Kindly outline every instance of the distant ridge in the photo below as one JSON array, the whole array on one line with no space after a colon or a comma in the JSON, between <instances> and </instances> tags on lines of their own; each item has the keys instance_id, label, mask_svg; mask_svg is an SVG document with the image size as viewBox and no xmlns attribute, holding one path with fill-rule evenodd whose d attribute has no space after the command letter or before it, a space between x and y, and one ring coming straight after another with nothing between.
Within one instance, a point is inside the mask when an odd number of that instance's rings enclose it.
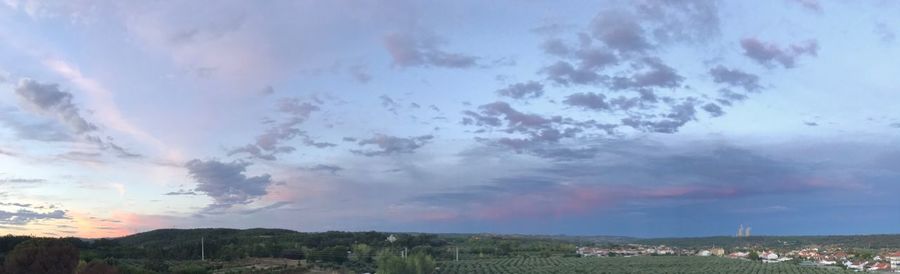
<instances>
[{"instance_id":1,"label":"distant ridge","mask_svg":"<svg viewBox=\"0 0 900 274\"><path fill-rule=\"evenodd\" d=\"M458 237L494 237L543 240L553 240L581 244L637 244L674 246L686 248L700 248L714 246L728 248L754 246L781 246L788 247L818 245L840 245L849 247L872 248L895 248L900 246L900 234L846 235L783 236L767 236L763 235L746 237L722 236L692 237L638 238L636 237L599 235L593 236L519 234L479 233L433 233L411 232L388 232L368 231L355 233L390 234L405 234L410 235L429 234L447 238ZM317 234L323 234L332 233L336 235L350 232L335 231L321 232L302 232L286 229L255 228L249 229L214 228L176 229L160 229L139 233L117 238L120 243L131 245L149 245L187 241L195 241L201 237L211 235L222 238L231 238L264 237Z\"/></svg>"}]
</instances>

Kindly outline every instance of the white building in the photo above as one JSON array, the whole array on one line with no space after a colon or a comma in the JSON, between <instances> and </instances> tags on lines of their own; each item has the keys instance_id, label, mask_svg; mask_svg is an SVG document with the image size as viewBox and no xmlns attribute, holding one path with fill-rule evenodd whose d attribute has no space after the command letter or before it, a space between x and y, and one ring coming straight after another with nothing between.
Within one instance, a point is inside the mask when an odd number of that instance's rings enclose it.
<instances>
[{"instance_id":1,"label":"white building","mask_svg":"<svg viewBox=\"0 0 900 274\"><path fill-rule=\"evenodd\" d=\"M885 257L890 261L891 269L897 270L900 270L900 252L895 252L890 254L889 254Z\"/></svg>"}]
</instances>

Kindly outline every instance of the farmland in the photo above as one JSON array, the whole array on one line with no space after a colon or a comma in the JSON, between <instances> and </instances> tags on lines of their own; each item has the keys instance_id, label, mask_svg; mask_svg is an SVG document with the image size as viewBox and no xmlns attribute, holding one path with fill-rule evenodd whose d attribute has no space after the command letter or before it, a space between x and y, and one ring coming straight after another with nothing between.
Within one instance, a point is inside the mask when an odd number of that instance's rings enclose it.
<instances>
[{"instance_id":1,"label":"farmland","mask_svg":"<svg viewBox=\"0 0 900 274\"><path fill-rule=\"evenodd\" d=\"M582 258L566 257L537 258L533 257L525 258L514 258L456 261L445 262L439 265L439 273L443 274L482 273L531 273L537 274L562 273L774 273L851 273L840 270L832 270L821 268L808 268L790 264L766 264L758 262L712 257L647 256L643 257Z\"/></svg>"}]
</instances>

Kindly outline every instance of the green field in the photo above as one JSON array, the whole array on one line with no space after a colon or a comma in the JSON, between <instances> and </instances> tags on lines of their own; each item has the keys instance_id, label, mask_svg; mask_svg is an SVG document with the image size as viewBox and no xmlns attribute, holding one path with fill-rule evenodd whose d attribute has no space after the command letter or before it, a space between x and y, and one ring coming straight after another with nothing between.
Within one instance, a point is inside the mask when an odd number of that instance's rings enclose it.
<instances>
[{"instance_id":1,"label":"green field","mask_svg":"<svg viewBox=\"0 0 900 274\"><path fill-rule=\"evenodd\" d=\"M455 261L445 262L439 265L441 274L516 273L664 273L753 273L757 274L772 273L848 273L844 271L802 267L787 263L776 263L772 264L714 257L683 257L668 256L664 257L647 257L577 258L563 257L541 258L515 258Z\"/></svg>"}]
</instances>

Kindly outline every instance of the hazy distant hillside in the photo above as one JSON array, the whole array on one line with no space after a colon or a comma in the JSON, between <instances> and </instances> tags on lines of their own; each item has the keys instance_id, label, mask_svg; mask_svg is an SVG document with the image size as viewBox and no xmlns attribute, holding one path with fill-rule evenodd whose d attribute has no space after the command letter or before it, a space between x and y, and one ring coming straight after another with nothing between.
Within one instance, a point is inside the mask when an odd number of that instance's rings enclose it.
<instances>
[{"instance_id":1,"label":"hazy distant hillside","mask_svg":"<svg viewBox=\"0 0 900 274\"><path fill-rule=\"evenodd\" d=\"M871 248L875 249L884 248L895 248L900 247L900 234L892 234L888 235L845 235L823 236L770 236L734 237L725 236L713 237L677 238L666 238L644 239L634 241L634 243L657 245L664 245L681 247L686 248L697 248L715 246L727 248L749 246L782 247L793 247L815 245L837 245L845 247L862 248Z\"/></svg>"},{"instance_id":2,"label":"hazy distant hillside","mask_svg":"<svg viewBox=\"0 0 900 274\"><path fill-rule=\"evenodd\" d=\"M115 239L121 244L137 246L167 243L188 242L199 242L201 237L210 238L243 238L266 237L289 235L299 233L295 231L283 229L269 229L259 228L242 230L238 229L214 228L205 228L201 229L159 229L127 236Z\"/></svg>"}]
</instances>

